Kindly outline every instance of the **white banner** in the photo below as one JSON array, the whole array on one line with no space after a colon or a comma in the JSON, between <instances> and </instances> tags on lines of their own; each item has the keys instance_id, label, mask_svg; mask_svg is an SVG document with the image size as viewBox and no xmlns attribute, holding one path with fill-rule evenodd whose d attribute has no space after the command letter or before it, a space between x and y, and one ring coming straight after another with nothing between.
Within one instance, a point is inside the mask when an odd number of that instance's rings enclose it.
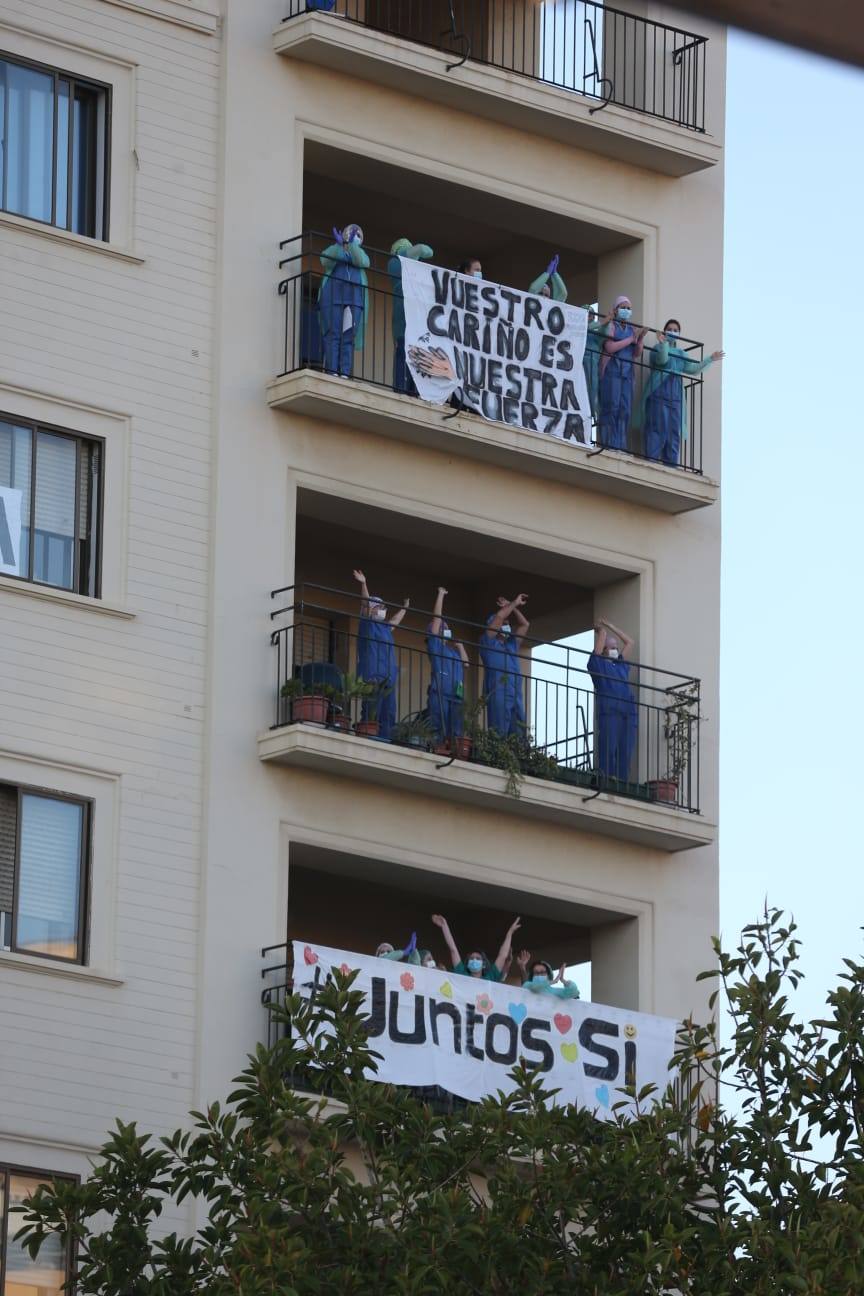
<instances>
[{"instance_id":1,"label":"white banner","mask_svg":"<svg viewBox=\"0 0 864 1296\"><path fill-rule=\"evenodd\" d=\"M0 486L0 574L17 575L19 570L22 517L22 490L14 488Z\"/></svg>"},{"instance_id":2,"label":"white banner","mask_svg":"<svg viewBox=\"0 0 864 1296\"><path fill-rule=\"evenodd\" d=\"M400 257L406 321L405 347L408 364L421 398L442 404L455 395L460 403L485 418L586 445L590 444L590 408L583 363L588 317L586 310L414 260Z\"/></svg>"},{"instance_id":3,"label":"white banner","mask_svg":"<svg viewBox=\"0 0 864 1296\"><path fill-rule=\"evenodd\" d=\"M591 1108L599 1118L609 1119L613 1105L626 1099L618 1090L628 1083L638 1088L653 1083L661 1093L669 1082L668 1065L674 1052L675 1021L468 977L294 940L294 990L308 999L335 969L359 972L352 988L364 991L370 1022L370 1047L383 1056L372 1079L413 1087L436 1086L470 1101L514 1089L508 1074L521 1058L542 1072L546 1088L561 1090L551 1101Z\"/></svg>"}]
</instances>

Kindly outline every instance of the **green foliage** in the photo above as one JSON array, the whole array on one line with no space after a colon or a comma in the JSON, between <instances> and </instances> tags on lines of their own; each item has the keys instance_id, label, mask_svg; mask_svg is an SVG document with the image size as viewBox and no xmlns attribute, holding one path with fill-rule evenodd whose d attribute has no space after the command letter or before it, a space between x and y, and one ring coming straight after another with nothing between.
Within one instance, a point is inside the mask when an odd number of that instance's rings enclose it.
<instances>
[{"instance_id":1,"label":"green foliage","mask_svg":"<svg viewBox=\"0 0 864 1296\"><path fill-rule=\"evenodd\" d=\"M507 777L506 789L509 795L519 798L523 779L527 775L540 778L555 779L558 768L558 764L554 756L548 755L545 750L535 745L528 730L518 734L502 734L496 729L476 729L473 733L472 760L503 770Z\"/></svg>"},{"instance_id":2,"label":"green foliage","mask_svg":"<svg viewBox=\"0 0 864 1296\"><path fill-rule=\"evenodd\" d=\"M300 1036L256 1051L226 1103L192 1115L189 1128L163 1140L140 1135L134 1126L118 1125L87 1184L43 1187L32 1198L24 1234L34 1255L48 1229L72 1234L78 1246L78 1296L444 1296L787 1296L859 1296L864 1289L864 1162L864 963L848 961L822 1021L797 1022L787 999L800 977L795 926L773 911L745 931L734 955L717 949L719 988L732 1014L731 1038L719 1048L713 1027L684 1023L669 1089L653 1106L642 1093L636 1120L600 1123L584 1110L546 1107L540 1077L518 1069L516 1091L456 1114L437 1114L406 1091L362 1078L374 1061L350 976L324 989L314 1007L292 996L285 1008ZM189 1239L159 1231L160 1216L173 1201L197 1201L202 1227Z\"/></svg>"}]
</instances>

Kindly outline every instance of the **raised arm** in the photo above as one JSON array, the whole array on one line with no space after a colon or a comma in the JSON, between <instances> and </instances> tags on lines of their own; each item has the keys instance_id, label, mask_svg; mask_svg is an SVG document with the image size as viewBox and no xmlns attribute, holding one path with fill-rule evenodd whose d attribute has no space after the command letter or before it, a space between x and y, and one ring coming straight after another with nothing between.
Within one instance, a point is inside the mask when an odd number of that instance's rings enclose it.
<instances>
[{"instance_id":1,"label":"raised arm","mask_svg":"<svg viewBox=\"0 0 864 1296\"><path fill-rule=\"evenodd\" d=\"M602 656L606 643L607 632L606 627L602 620L598 620L594 626L594 654L598 656Z\"/></svg>"},{"instance_id":2,"label":"raised arm","mask_svg":"<svg viewBox=\"0 0 864 1296\"><path fill-rule=\"evenodd\" d=\"M513 601L506 602L499 607L492 620L487 628L488 632L496 633L501 627L508 620L515 610L522 607L527 599L527 595L523 594L519 594ZM523 615L521 618L527 628L528 624Z\"/></svg>"},{"instance_id":3,"label":"raised arm","mask_svg":"<svg viewBox=\"0 0 864 1296\"><path fill-rule=\"evenodd\" d=\"M434 254L433 249L427 244L419 243L412 246L403 254L406 258L416 260L427 260L432 258Z\"/></svg>"},{"instance_id":4,"label":"raised arm","mask_svg":"<svg viewBox=\"0 0 864 1296\"><path fill-rule=\"evenodd\" d=\"M403 620L410 605L410 599L406 597L403 601L402 606L389 620L389 624L392 628L400 625Z\"/></svg>"},{"instance_id":5,"label":"raised arm","mask_svg":"<svg viewBox=\"0 0 864 1296\"><path fill-rule=\"evenodd\" d=\"M508 929L495 960L495 964L498 969L503 975L505 966L511 955L512 941L515 934L521 925L521 919L517 916Z\"/></svg>"},{"instance_id":6,"label":"raised arm","mask_svg":"<svg viewBox=\"0 0 864 1296\"><path fill-rule=\"evenodd\" d=\"M439 914L432 914L432 922L441 929L444 940L450 954L452 965L454 968L462 961L460 953L456 945L445 917Z\"/></svg>"},{"instance_id":7,"label":"raised arm","mask_svg":"<svg viewBox=\"0 0 864 1296\"><path fill-rule=\"evenodd\" d=\"M444 587L438 587L433 608L432 620L430 624L430 633L434 638L441 634L442 625L443 605L444 599L448 592Z\"/></svg>"},{"instance_id":8,"label":"raised arm","mask_svg":"<svg viewBox=\"0 0 864 1296\"><path fill-rule=\"evenodd\" d=\"M629 659L632 650L635 645L635 641L621 629L615 626L607 618L601 618L601 624L605 627L607 632L611 632L621 643L621 654L624 659Z\"/></svg>"},{"instance_id":9,"label":"raised arm","mask_svg":"<svg viewBox=\"0 0 864 1296\"><path fill-rule=\"evenodd\" d=\"M514 638L517 648L521 646L522 642L530 627L530 623L521 610L521 608L527 596L521 593L513 603L512 615L515 623ZM522 600L521 604L518 600Z\"/></svg>"},{"instance_id":10,"label":"raised arm","mask_svg":"<svg viewBox=\"0 0 864 1296\"><path fill-rule=\"evenodd\" d=\"M460 640L456 640L454 643L463 664L466 668L469 664L469 659L467 651L464 645Z\"/></svg>"},{"instance_id":11,"label":"raised arm","mask_svg":"<svg viewBox=\"0 0 864 1296\"><path fill-rule=\"evenodd\" d=\"M370 259L360 243L353 241L344 245L344 250L346 254L345 259L350 261L355 267L363 269L368 269L370 265Z\"/></svg>"},{"instance_id":12,"label":"raised arm","mask_svg":"<svg viewBox=\"0 0 864 1296\"><path fill-rule=\"evenodd\" d=\"M684 367L683 372L688 375L695 375L706 370L714 363L719 362L723 358L726 353L719 349L712 354L699 362L685 357Z\"/></svg>"},{"instance_id":13,"label":"raised arm","mask_svg":"<svg viewBox=\"0 0 864 1296\"><path fill-rule=\"evenodd\" d=\"M361 604L361 616L367 616L369 612L369 593L365 575L360 569L353 570L353 578L360 584Z\"/></svg>"}]
</instances>

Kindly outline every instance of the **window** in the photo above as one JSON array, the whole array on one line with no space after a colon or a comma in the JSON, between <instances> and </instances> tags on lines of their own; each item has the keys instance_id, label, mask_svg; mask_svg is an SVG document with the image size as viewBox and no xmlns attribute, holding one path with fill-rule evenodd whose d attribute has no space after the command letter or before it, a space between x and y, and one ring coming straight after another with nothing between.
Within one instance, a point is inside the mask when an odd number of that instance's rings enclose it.
<instances>
[{"instance_id":1,"label":"window","mask_svg":"<svg viewBox=\"0 0 864 1296\"><path fill-rule=\"evenodd\" d=\"M101 240L108 238L107 186L110 89L46 67L0 56L0 206L3 210Z\"/></svg>"},{"instance_id":2,"label":"window","mask_svg":"<svg viewBox=\"0 0 864 1296\"><path fill-rule=\"evenodd\" d=\"M0 943L6 950L83 963L85 954L87 890L90 826L89 802L0 783Z\"/></svg>"},{"instance_id":3,"label":"window","mask_svg":"<svg viewBox=\"0 0 864 1296\"><path fill-rule=\"evenodd\" d=\"M24 1224L25 1201L40 1185L49 1183L58 1177L42 1172L0 1166L0 1296L61 1296L64 1284L70 1276L71 1264L71 1248L58 1236L52 1236L44 1243L36 1260L31 1260L23 1246L15 1241L15 1236Z\"/></svg>"},{"instance_id":4,"label":"window","mask_svg":"<svg viewBox=\"0 0 864 1296\"><path fill-rule=\"evenodd\" d=\"M100 524L103 443L37 424L0 417L0 573L98 598L99 594Z\"/></svg>"}]
</instances>

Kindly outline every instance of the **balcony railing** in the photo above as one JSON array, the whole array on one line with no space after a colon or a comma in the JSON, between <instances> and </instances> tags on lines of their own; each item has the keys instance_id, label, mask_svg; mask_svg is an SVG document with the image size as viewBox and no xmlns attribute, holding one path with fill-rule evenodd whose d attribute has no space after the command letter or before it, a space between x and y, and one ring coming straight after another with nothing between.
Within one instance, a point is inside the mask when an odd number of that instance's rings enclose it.
<instances>
[{"instance_id":1,"label":"balcony railing","mask_svg":"<svg viewBox=\"0 0 864 1296\"><path fill-rule=\"evenodd\" d=\"M393 632L393 654L369 652L356 620L361 606L356 593L308 583L273 591L281 604L270 616L281 624L271 632L276 671L273 729L292 724L308 724L442 756L439 769L457 759L504 770L509 791L517 797L525 775L599 794L603 792L663 804L693 813L699 813L700 684L699 680L632 662L625 687L609 687L584 649L524 638L518 659L498 654L487 669L481 658L488 645L485 625L447 617L455 641L464 644L468 660L462 670L445 667L441 645L426 636L433 613L416 609Z\"/></svg>"},{"instance_id":2,"label":"balcony railing","mask_svg":"<svg viewBox=\"0 0 864 1296\"><path fill-rule=\"evenodd\" d=\"M317 231L307 231L280 244L284 254L279 267L289 273L278 285L282 300L282 376L306 369L330 373L319 313L319 293L324 277L319 256L333 239ZM410 381L399 377L393 328L393 280L387 269L389 253L366 247L371 263L368 272L368 301L362 349L353 351L350 372L341 376L410 395ZM666 450L662 461L668 466L702 474L703 383L702 374L682 375L679 445L677 455ZM623 453L660 463L657 453L652 456L639 420L643 388L651 372L649 349L650 335L657 331L650 329L642 359L632 361L636 373L627 450L605 448L604 453ZM589 334L585 363L587 384L591 402L591 444L601 451L605 439L598 411L599 355L602 342L601 334ZM678 344L689 360L703 361L703 343L681 337ZM400 373L406 373L403 359Z\"/></svg>"},{"instance_id":3,"label":"balcony railing","mask_svg":"<svg viewBox=\"0 0 864 1296\"><path fill-rule=\"evenodd\" d=\"M329 17L440 50L449 56L448 71L469 61L504 70L590 99L593 113L612 104L698 132L705 131L706 61L707 37L589 0L430 0L289 0L286 23L314 10Z\"/></svg>"}]
</instances>

